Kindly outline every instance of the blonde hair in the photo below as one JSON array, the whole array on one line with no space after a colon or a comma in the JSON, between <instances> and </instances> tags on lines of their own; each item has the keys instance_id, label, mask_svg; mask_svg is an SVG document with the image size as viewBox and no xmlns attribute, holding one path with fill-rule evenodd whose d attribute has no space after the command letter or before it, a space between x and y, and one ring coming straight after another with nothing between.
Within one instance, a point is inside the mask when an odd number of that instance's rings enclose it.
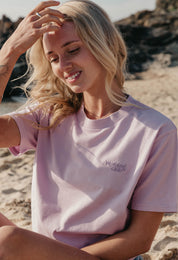
<instances>
[{"instance_id":1,"label":"blonde hair","mask_svg":"<svg viewBox=\"0 0 178 260\"><path fill-rule=\"evenodd\" d=\"M69 0L59 7L59 9L62 13L66 14L65 20L74 23L77 33L81 40L103 67L106 71L106 82L105 86L108 97L115 104L121 106L125 100L123 92L124 76L125 64L127 53L125 44L120 34L104 10L92 1L86 0ZM52 117L49 128L58 124L60 119L78 111L83 101L83 94L73 93L67 85L53 74L50 63L46 59L43 48L42 39L39 39L32 47L27 54L29 67L31 72L31 76L27 82L26 87L32 86L29 93L30 101L33 102L37 102L42 110L46 113L52 112ZM111 86L114 79L117 81L118 89L112 89Z\"/></svg>"}]
</instances>

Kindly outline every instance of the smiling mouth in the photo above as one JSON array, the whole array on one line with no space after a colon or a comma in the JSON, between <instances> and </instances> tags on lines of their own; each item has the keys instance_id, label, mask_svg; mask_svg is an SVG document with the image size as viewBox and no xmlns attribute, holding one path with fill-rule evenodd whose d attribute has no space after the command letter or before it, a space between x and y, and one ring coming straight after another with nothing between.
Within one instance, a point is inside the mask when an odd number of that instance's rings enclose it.
<instances>
[{"instance_id":1,"label":"smiling mouth","mask_svg":"<svg viewBox=\"0 0 178 260\"><path fill-rule=\"evenodd\" d=\"M80 76L81 75L81 71L77 72L72 75L68 77L66 77L66 80L69 82L73 82L77 80Z\"/></svg>"}]
</instances>

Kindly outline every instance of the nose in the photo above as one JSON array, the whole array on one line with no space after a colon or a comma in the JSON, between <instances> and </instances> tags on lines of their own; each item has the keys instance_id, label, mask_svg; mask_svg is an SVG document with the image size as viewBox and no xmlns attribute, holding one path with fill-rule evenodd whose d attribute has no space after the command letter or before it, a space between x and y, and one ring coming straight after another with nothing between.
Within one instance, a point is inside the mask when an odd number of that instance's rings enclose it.
<instances>
[{"instance_id":1,"label":"nose","mask_svg":"<svg viewBox=\"0 0 178 260\"><path fill-rule=\"evenodd\" d=\"M72 62L70 60L63 56L60 56L59 59L59 68L61 72L67 71L68 70L72 68Z\"/></svg>"}]
</instances>

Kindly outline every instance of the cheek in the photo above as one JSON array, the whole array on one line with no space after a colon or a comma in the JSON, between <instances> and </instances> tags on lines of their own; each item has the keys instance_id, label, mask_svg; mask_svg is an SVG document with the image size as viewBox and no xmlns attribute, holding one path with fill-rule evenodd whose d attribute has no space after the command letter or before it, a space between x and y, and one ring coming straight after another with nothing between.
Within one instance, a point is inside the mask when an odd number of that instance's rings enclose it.
<instances>
[{"instance_id":1,"label":"cheek","mask_svg":"<svg viewBox=\"0 0 178 260\"><path fill-rule=\"evenodd\" d=\"M56 66L52 66L52 71L55 76L59 79L60 79L60 81L66 84L64 78L63 80L63 75L62 77L60 70L56 67L58 66L54 67Z\"/></svg>"},{"instance_id":2,"label":"cheek","mask_svg":"<svg viewBox=\"0 0 178 260\"><path fill-rule=\"evenodd\" d=\"M57 66L53 66L51 67L53 72L56 77L61 78L61 74L59 68Z\"/></svg>"}]
</instances>

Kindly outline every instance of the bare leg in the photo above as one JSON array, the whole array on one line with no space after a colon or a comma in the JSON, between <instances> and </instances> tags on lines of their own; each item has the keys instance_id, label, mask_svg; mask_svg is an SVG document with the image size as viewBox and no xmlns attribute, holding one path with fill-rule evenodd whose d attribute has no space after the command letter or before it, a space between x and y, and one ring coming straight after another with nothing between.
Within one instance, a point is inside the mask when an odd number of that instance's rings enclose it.
<instances>
[{"instance_id":1,"label":"bare leg","mask_svg":"<svg viewBox=\"0 0 178 260\"><path fill-rule=\"evenodd\" d=\"M5 259L12 260L16 259L17 260L52 260L50 259L57 260L99 260L99 258L91 255L81 250L67 245L33 232L12 226L6 226L0 228L0 259L4 260Z\"/></svg>"},{"instance_id":2,"label":"bare leg","mask_svg":"<svg viewBox=\"0 0 178 260\"><path fill-rule=\"evenodd\" d=\"M5 226L14 226L16 225L12 222L2 214L0 212L0 227Z\"/></svg>"}]
</instances>

